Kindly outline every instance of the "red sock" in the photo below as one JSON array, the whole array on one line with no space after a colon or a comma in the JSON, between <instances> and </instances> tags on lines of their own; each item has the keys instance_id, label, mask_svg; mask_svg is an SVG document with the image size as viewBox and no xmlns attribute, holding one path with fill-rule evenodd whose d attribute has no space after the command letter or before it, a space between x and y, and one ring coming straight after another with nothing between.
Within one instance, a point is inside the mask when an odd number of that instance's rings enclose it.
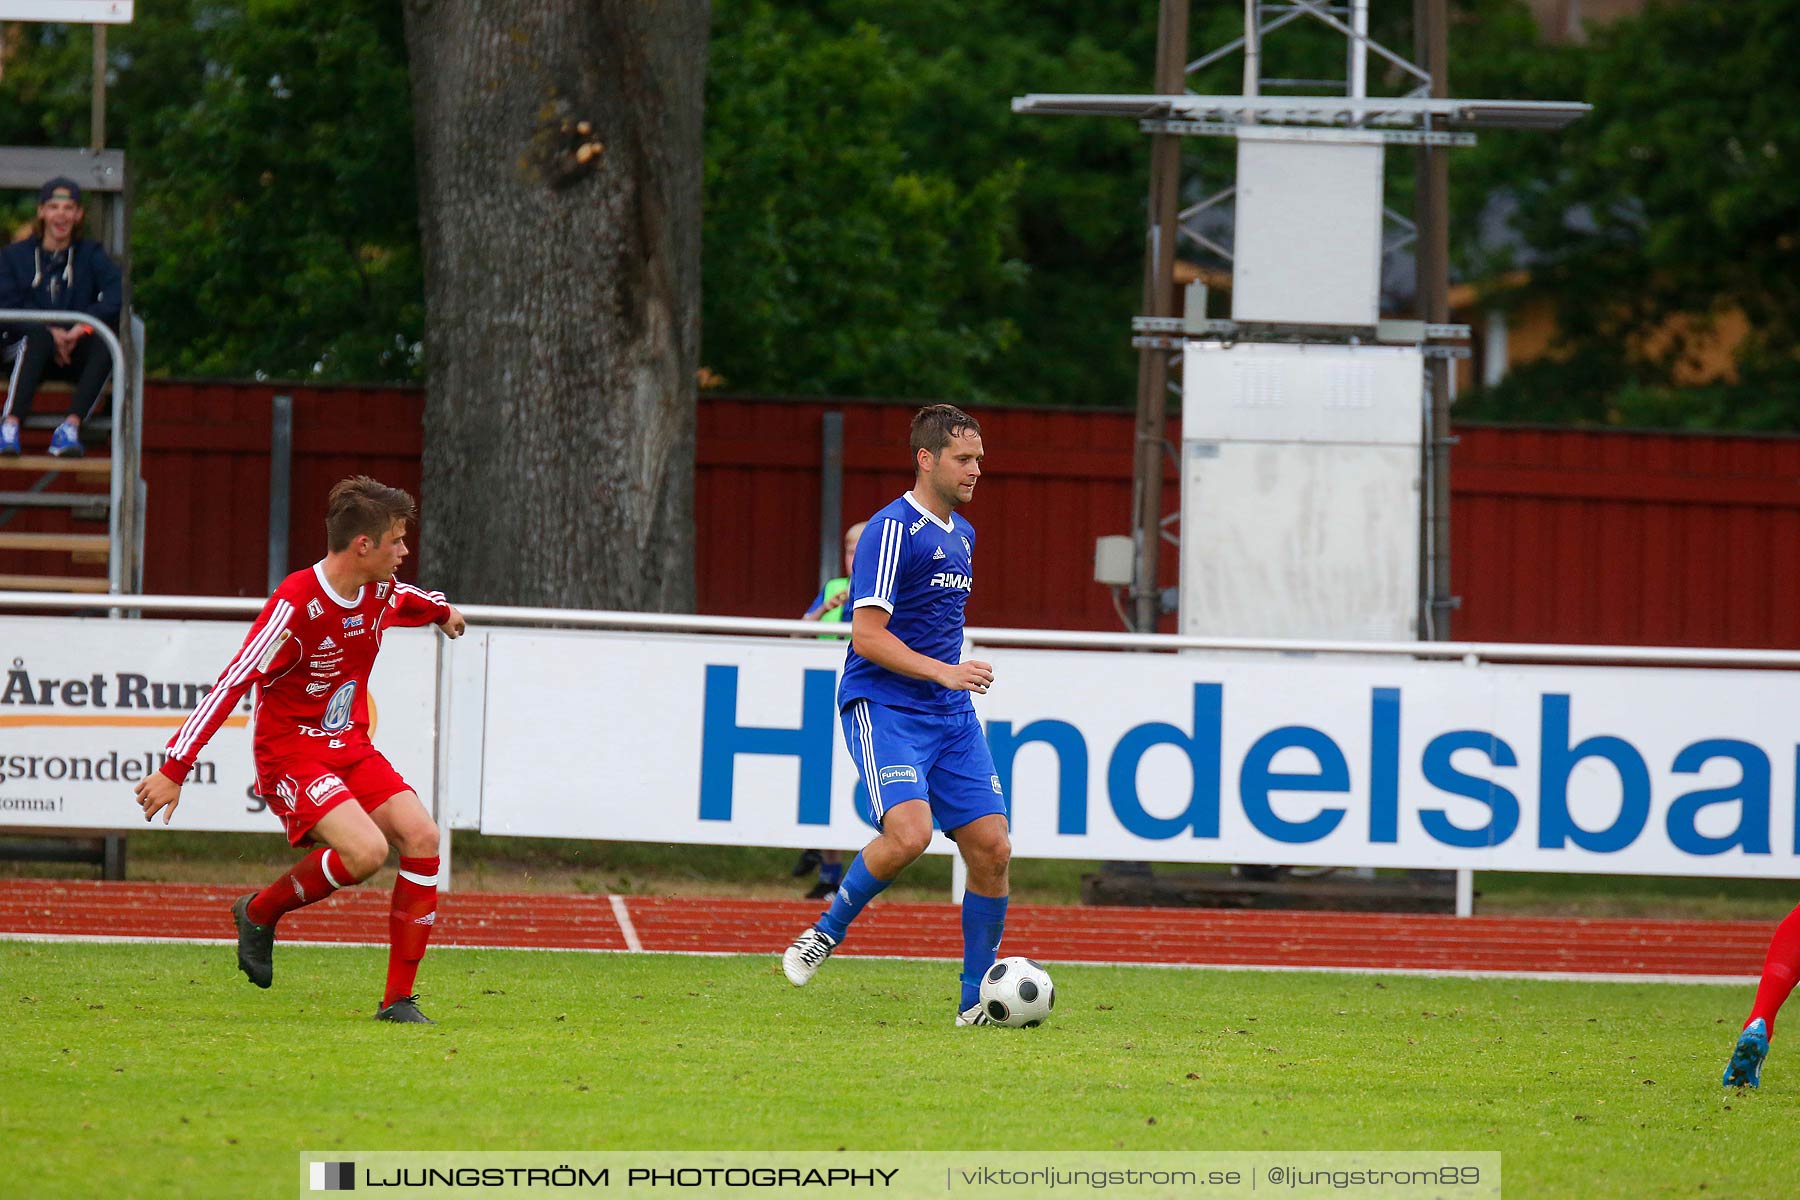
<instances>
[{"instance_id":1,"label":"red sock","mask_svg":"<svg viewBox=\"0 0 1800 1200\"><path fill-rule=\"evenodd\" d=\"M419 964L425 952L435 919L439 857L401 858L393 893L390 917L390 954L383 1008L402 997L412 995Z\"/></svg>"},{"instance_id":2,"label":"red sock","mask_svg":"<svg viewBox=\"0 0 1800 1200\"><path fill-rule=\"evenodd\" d=\"M261 925L273 925L283 914L324 899L334 891L358 882L345 867L336 851L328 847L320 847L286 874L257 894L247 906L247 914L252 921Z\"/></svg>"},{"instance_id":3,"label":"red sock","mask_svg":"<svg viewBox=\"0 0 1800 1200\"><path fill-rule=\"evenodd\" d=\"M1779 925L1772 938L1750 1016L1745 1023L1760 1018L1765 1021L1766 1030L1772 1038L1776 1014L1793 990L1800 975L1800 907L1796 907Z\"/></svg>"}]
</instances>

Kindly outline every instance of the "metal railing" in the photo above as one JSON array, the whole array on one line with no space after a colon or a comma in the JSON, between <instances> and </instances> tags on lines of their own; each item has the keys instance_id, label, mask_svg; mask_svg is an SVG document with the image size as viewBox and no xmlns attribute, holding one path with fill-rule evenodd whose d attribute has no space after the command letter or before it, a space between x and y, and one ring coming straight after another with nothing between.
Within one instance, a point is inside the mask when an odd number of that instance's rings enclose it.
<instances>
[{"instance_id":1,"label":"metal railing","mask_svg":"<svg viewBox=\"0 0 1800 1200\"><path fill-rule=\"evenodd\" d=\"M979 647L1171 652L1178 651L1255 652L1288 656L1370 656L1479 662L1513 662L1708 667L1800 668L1800 651L1475 642L1375 642L1287 639L1217 638L1154 634L968 627L965 642ZM783 619L480 605L456 606L472 624L630 630L648 633L697 633L778 637L834 635L848 636L849 624ZM253 617L265 602L255 598L145 595L112 595L99 604L93 595L0 591L0 610L21 609L62 612L127 609L137 613Z\"/></svg>"},{"instance_id":2,"label":"metal railing","mask_svg":"<svg viewBox=\"0 0 1800 1200\"><path fill-rule=\"evenodd\" d=\"M126 590L134 556L127 553L129 538L134 549L138 526L139 435L141 394L130 387L124 350L117 334L102 322L88 314L68 310L0 309L0 325L19 324L59 325L80 324L88 326L105 344L111 357L112 409L110 436L110 477L108 593L119 594Z\"/></svg>"}]
</instances>

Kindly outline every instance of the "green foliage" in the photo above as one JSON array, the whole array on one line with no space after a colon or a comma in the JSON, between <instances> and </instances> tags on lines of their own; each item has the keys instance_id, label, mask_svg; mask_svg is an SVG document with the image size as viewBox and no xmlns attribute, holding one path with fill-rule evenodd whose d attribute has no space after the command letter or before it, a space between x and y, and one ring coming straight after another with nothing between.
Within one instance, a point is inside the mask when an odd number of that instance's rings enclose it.
<instances>
[{"instance_id":1,"label":"green foliage","mask_svg":"<svg viewBox=\"0 0 1800 1200\"><path fill-rule=\"evenodd\" d=\"M1144 0L715 0L708 75L703 277L704 363L739 390L1126 405L1135 389L1127 322L1140 306L1147 143L1130 120L1015 116L1009 100L1027 92L1138 92L1150 87L1156 7ZM1489 303L1553 302L1561 340L1551 359L1517 370L1500 388L1458 401L1468 417L1784 430L1800 426L1800 197L1790 183L1800 145L1800 28L1793 0L1663 4L1598 30L1587 46L1542 44L1524 0L1453 0L1451 87L1455 95L1589 99L1596 112L1561 134L1495 133L1453 158L1453 248L1461 277L1485 285ZM134 24L110 30L110 142L130 152L135 182L134 285L156 372L378 380L419 378L423 312L406 59L399 6L384 0L145 0ZM0 144L83 145L87 138L89 34L61 25L11 25L0 47ZM1270 72L1317 79L1342 76L1342 38L1303 20L1267 39ZM1733 381L1682 387L1695 334L1736 313L1751 323ZM1183 146L1189 204L1231 182L1230 142L1197 137ZM1193 6L1190 47L1217 47L1241 33L1240 6ZM1410 5L1376 5L1373 35L1410 56ZM1235 53L1188 81L1196 91L1234 92L1242 82ZM1412 154L1390 153L1389 195L1396 210L1411 211ZM1510 240L1483 239L1483 215L1499 196L1516 205ZM1397 94L1411 81L1372 56L1371 90ZM1530 274L1524 290L1508 293L1502 281L1519 268ZM29 200L15 199L0 213L28 217Z\"/></svg>"},{"instance_id":2,"label":"green foliage","mask_svg":"<svg viewBox=\"0 0 1800 1200\"><path fill-rule=\"evenodd\" d=\"M22 23L0 26L0 94L6 98L0 105L0 143L19 145L50 144L80 146L88 145L88 113L91 42L89 36L68 26ZM14 204L9 196L8 211L14 217L31 215L30 198Z\"/></svg>"},{"instance_id":3,"label":"green foliage","mask_svg":"<svg viewBox=\"0 0 1800 1200\"><path fill-rule=\"evenodd\" d=\"M0 943L0 1007L13 1016L0 1073L0 1140L10 1149L8 1186L16 1195L291 1195L300 1150L587 1150L1499 1150L1506 1194L1532 1197L1783 1196L1793 1193L1791 1131L1800 1109L1796 1062L1778 1042L1759 1093L1721 1096L1719 1078L1748 989L1698 985L1545 982L1050 965L1059 990L1055 1016L1039 1030L952 1029L956 964L834 959L803 993L783 981L774 956L713 958L433 949L419 979L434 1027L392 1028L370 1020L385 960L382 949L280 945L275 989L259 993L236 974L229 945L75 945Z\"/></svg>"},{"instance_id":4,"label":"green foliage","mask_svg":"<svg viewBox=\"0 0 1800 1200\"><path fill-rule=\"evenodd\" d=\"M1530 269L1528 287L1499 301L1543 298L1554 304L1561 340L1555 360L1518 372L1498 389L1458 405L1470 415L1694 428L1791 429L1800 427L1800 199L1793 185L1800 149L1800 76L1792 69L1800 54L1800 10L1789 0L1746 0L1738 4L1664 3L1595 32L1588 47L1545 50L1531 62L1512 64L1527 93L1586 99L1595 112L1548 140L1516 138L1472 161L1477 185L1510 190L1520 201L1514 224L1526 253L1478 258L1470 265L1490 279L1514 265ZM1703 387L1681 387L1694 365L1695 337L1732 313L1747 317L1751 332L1737 352L1738 378Z\"/></svg>"},{"instance_id":5,"label":"green foliage","mask_svg":"<svg viewBox=\"0 0 1800 1200\"><path fill-rule=\"evenodd\" d=\"M1021 4L1017 0L780 4L767 0L717 0L709 59L704 257L705 362L738 389L1068 403L1128 403L1134 381L1127 322L1138 306L1145 158L1143 137L1127 122L1015 117L1008 102L1025 91L1121 91L1146 87L1154 29L1140 2ZM129 150L136 182L135 300L152 325L151 368L161 372L416 379L422 310L405 60L398 6L371 0L150 0L134 25L112 31L111 142ZM88 35L58 26L29 26L0 80L0 142L73 145L86 142Z\"/></svg>"},{"instance_id":6,"label":"green foliage","mask_svg":"<svg viewBox=\"0 0 1800 1200\"><path fill-rule=\"evenodd\" d=\"M1049 121L1012 115L1010 97L1031 90L1114 90L1139 85L1143 31L1131 4L1094 12L1031 10L1001 0L781 5L764 0L722 0L715 7L707 112L704 360L735 388L775 392L934 396L1050 403L1123 403L1132 389L1127 323L1135 305L1142 194L1140 135L1120 123Z\"/></svg>"},{"instance_id":7,"label":"green foliage","mask_svg":"<svg viewBox=\"0 0 1800 1200\"><path fill-rule=\"evenodd\" d=\"M137 233L149 254L135 277L139 302L170 346L165 368L184 374L230 374L252 367L266 374L351 379L405 379L416 373L423 323L408 82L397 6L357 0L322 4L312 0L252 0L218 15L206 41L207 58L196 102L184 113L165 113L157 131L152 169L168 185L156 204L142 208Z\"/></svg>"},{"instance_id":8,"label":"green foliage","mask_svg":"<svg viewBox=\"0 0 1800 1200\"><path fill-rule=\"evenodd\" d=\"M135 23L109 30L108 144L126 149L135 191L133 238L133 303L149 326L148 367L158 373L383 380L417 378L423 321L407 70L399 7L376 0L155 0L140 5ZM90 43L87 30L27 24L0 77L0 143L86 145Z\"/></svg>"},{"instance_id":9,"label":"green foliage","mask_svg":"<svg viewBox=\"0 0 1800 1200\"><path fill-rule=\"evenodd\" d=\"M990 303L1021 280L1004 222L1018 170L1005 162L964 188L934 164L910 158L894 129L913 99L910 83L881 29L861 22L838 34L820 30L805 12L755 3L730 16L742 22L715 42L709 79L706 180L704 361L739 389L812 393L955 394L969 390L971 365L991 358L1015 339L1018 331Z\"/></svg>"}]
</instances>

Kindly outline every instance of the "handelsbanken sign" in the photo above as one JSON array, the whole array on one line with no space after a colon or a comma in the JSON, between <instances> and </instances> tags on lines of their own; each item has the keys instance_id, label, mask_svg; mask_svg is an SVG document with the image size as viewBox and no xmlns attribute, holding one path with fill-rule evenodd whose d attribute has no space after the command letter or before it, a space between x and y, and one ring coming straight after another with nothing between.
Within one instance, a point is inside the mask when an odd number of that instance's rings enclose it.
<instances>
[{"instance_id":1,"label":"handelsbanken sign","mask_svg":"<svg viewBox=\"0 0 1800 1200\"><path fill-rule=\"evenodd\" d=\"M1800 685L1786 672L1500 666L1377 660L1001 650L977 653L996 665L994 691L975 700L1009 804L1018 856L1775 877L1796 875ZM841 646L744 640L495 633L489 647L483 827L491 832L738 844L859 846L869 836L834 702Z\"/></svg>"}]
</instances>

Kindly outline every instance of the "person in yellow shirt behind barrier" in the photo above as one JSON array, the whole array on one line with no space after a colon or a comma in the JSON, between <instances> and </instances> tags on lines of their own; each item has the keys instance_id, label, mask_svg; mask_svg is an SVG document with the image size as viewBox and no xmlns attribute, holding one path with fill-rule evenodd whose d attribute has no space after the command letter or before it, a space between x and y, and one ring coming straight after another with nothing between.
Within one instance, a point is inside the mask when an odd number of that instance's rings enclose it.
<instances>
[{"instance_id":1,"label":"person in yellow shirt behind barrier","mask_svg":"<svg viewBox=\"0 0 1800 1200\"><path fill-rule=\"evenodd\" d=\"M842 623L848 611L850 580L849 576L858 542L866 522L859 522L848 529L844 536L844 575L827 581L802 616L803 620ZM802 853L793 871L794 877L802 877L817 867L817 880L806 894L808 899L821 899L836 891L844 870L840 851L808 849Z\"/></svg>"}]
</instances>

